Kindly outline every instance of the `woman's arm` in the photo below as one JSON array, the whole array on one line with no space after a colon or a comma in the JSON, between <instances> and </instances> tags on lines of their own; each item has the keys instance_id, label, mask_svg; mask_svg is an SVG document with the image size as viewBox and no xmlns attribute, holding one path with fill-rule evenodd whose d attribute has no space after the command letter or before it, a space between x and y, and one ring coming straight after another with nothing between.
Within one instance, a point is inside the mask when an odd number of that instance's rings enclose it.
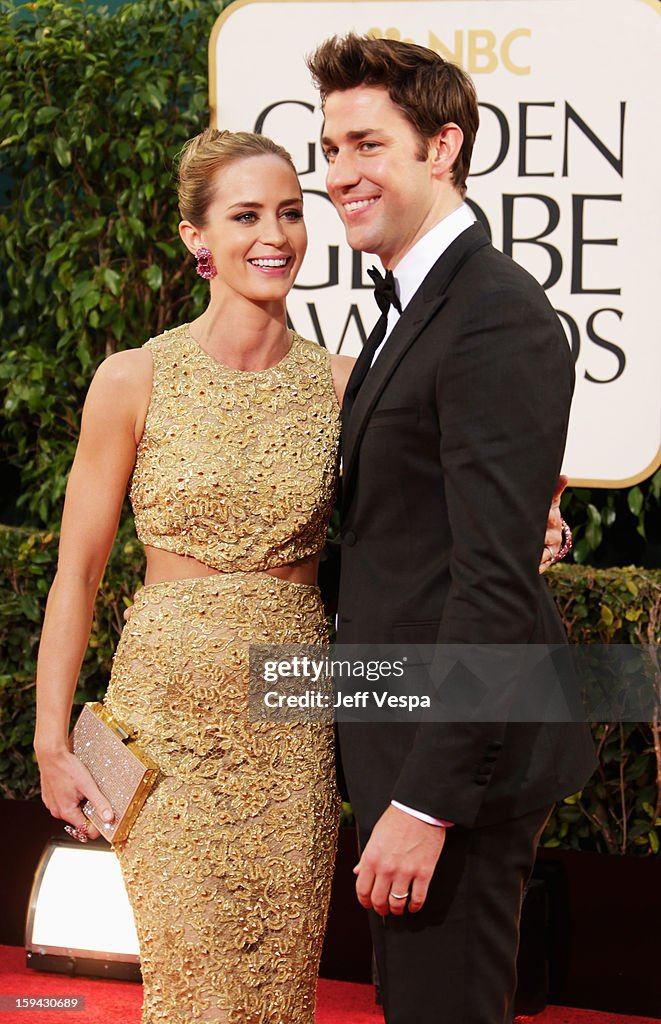
<instances>
[{"instance_id":1,"label":"woman's arm","mask_svg":"<svg viewBox=\"0 0 661 1024\"><path fill-rule=\"evenodd\" d=\"M113 355L101 365L90 387L83 412L80 438L66 491L57 572L49 594L38 657L37 676L37 720L34 745L41 772L42 798L52 814L78 827L87 823L79 805L87 797L102 813L110 808L87 770L70 751L68 737L70 715L73 696L88 640L97 590L116 532L127 482L135 462L136 449L144 424L151 386L151 356L147 350L132 350ZM99 833L90 825L87 832L92 838Z\"/></svg>"},{"instance_id":2,"label":"woman's arm","mask_svg":"<svg viewBox=\"0 0 661 1024\"><path fill-rule=\"evenodd\" d=\"M343 398L347 382L355 364L356 359L352 357L339 355L331 355L330 358L331 371L335 390L339 405L342 407Z\"/></svg>"}]
</instances>

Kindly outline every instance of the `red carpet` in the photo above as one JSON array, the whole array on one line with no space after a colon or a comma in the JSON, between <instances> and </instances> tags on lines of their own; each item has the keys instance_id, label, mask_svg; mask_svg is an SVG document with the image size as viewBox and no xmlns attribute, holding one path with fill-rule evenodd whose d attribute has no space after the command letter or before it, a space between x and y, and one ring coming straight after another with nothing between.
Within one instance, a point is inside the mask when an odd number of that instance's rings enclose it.
<instances>
[{"instance_id":1,"label":"red carpet","mask_svg":"<svg viewBox=\"0 0 661 1024\"><path fill-rule=\"evenodd\" d=\"M0 1010L0 1024L112 1024L115 1020L127 1024L140 1024L141 986L135 983L69 977L32 971L25 968L25 954L23 948L0 946L0 996L24 996L29 998L73 995L86 998L85 1009L81 1011L47 1011L41 1010L13 1011L2 1006ZM319 981L317 1024L379 1024L383 1020L381 1012L374 1004L372 986L323 980ZM550 1007L539 1016L518 1018L521 1024L532 1022L536 1024L658 1024L654 1019L555 1007Z\"/></svg>"}]
</instances>

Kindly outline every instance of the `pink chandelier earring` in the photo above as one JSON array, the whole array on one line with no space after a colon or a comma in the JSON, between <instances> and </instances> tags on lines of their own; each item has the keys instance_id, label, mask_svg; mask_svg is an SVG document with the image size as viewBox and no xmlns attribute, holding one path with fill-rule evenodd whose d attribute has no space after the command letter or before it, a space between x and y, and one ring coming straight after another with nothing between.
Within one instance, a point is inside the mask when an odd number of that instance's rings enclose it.
<instances>
[{"instance_id":1,"label":"pink chandelier earring","mask_svg":"<svg viewBox=\"0 0 661 1024\"><path fill-rule=\"evenodd\" d=\"M205 279L210 280L216 276L217 270L214 264L211 251L205 247L200 247L195 251L196 271L199 276Z\"/></svg>"}]
</instances>

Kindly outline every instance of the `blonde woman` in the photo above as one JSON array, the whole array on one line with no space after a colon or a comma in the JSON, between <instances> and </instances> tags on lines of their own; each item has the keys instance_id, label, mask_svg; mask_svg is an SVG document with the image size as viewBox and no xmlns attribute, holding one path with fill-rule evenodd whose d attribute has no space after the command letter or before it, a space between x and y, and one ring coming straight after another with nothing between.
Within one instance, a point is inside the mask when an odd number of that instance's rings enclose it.
<instances>
[{"instance_id":1,"label":"blonde woman","mask_svg":"<svg viewBox=\"0 0 661 1024\"><path fill-rule=\"evenodd\" d=\"M139 934L144 985L143 1021L313 1024L316 981L335 853L337 813L332 726L249 724L247 702L248 643L327 642L327 627L315 576L335 492L341 397L353 360L335 356L287 329L285 302L303 260L307 242L300 185L287 151L261 136L209 130L187 144L180 163L181 237L211 285L209 306L198 319L105 360L93 380L85 406L80 440L66 495L58 572L49 599L39 658L36 746L45 803L80 837L97 835L78 807L85 797L103 812L109 805L69 749L67 735L73 693L88 636L95 595L115 533L128 480L138 534L147 554L146 579L117 649L106 705L133 729L163 772L119 854Z\"/></svg>"}]
</instances>

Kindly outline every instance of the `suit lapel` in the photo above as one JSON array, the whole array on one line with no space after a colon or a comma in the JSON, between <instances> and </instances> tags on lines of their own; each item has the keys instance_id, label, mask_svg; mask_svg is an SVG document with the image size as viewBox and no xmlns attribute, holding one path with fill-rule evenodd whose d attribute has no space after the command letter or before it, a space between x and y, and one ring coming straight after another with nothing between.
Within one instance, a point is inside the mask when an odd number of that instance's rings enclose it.
<instances>
[{"instance_id":1,"label":"suit lapel","mask_svg":"<svg viewBox=\"0 0 661 1024\"><path fill-rule=\"evenodd\" d=\"M361 440L372 412L382 392L396 368L422 331L444 304L448 286L461 267L476 251L490 243L481 225L476 223L460 235L439 258L426 277L399 319L376 362L368 372L350 408L343 408L343 493L346 498L354 469Z\"/></svg>"}]
</instances>

